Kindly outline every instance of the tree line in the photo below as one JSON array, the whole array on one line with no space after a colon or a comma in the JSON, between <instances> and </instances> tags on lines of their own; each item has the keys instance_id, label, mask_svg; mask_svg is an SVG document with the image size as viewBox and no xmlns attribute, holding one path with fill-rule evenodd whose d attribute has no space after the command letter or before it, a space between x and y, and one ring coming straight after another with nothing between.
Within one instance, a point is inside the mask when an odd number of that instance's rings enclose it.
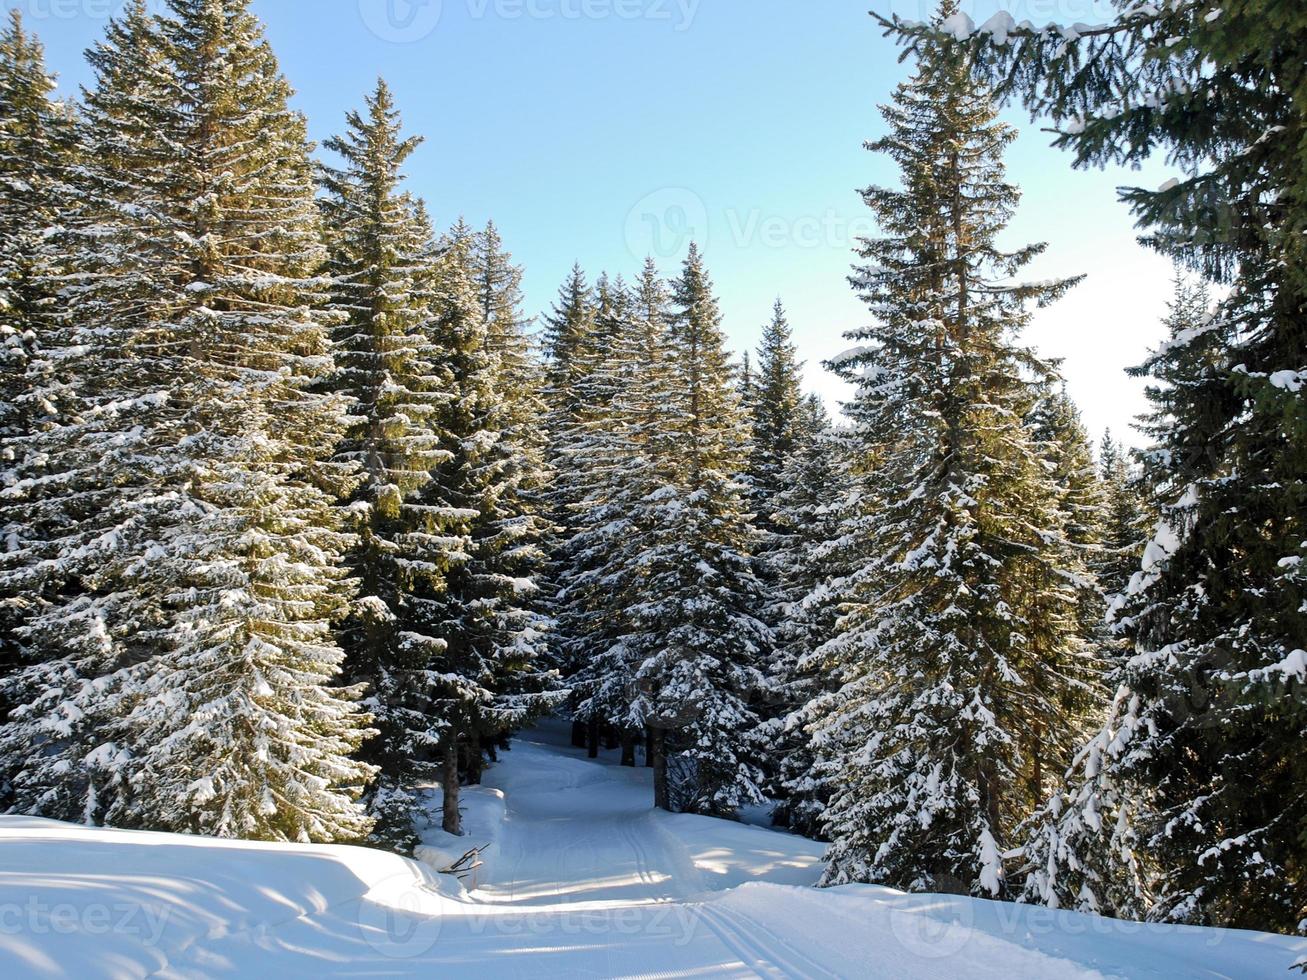
<instances>
[{"instance_id":1,"label":"tree line","mask_svg":"<svg viewBox=\"0 0 1307 980\"><path fill-rule=\"evenodd\" d=\"M883 109L887 134L867 147L898 165L900 184L863 191L880 233L862 242L852 284L872 316L829 365L854 391L837 421L803 387L791 326L779 300L755 358L733 359L704 255L695 246L670 280L649 259L631 280L573 270L538 332L523 312L520 274L494 226L438 231L403 175L420 139L408 135L382 81L317 161L249 0L171 0L160 16L133 1L88 55L96 77L76 105L56 101L40 48L15 15L0 41L0 756L5 801L13 812L220 836L412 846L424 786L442 785L445 830L460 832L458 794L517 730L556 710L574 720L576 743L653 766L656 806L723 817L766 803L778 823L831 842L824 885L863 882L1027 900L1117 915L1295 930L1307 919L1304 857L1302 507L1303 238L1286 233L1300 210L1299 110L1278 98L1280 74L1302 69L1283 40L1269 63L1194 3L1123 13L1114 25L1073 37L993 20L979 29L949 4L928 24L885 23L915 54L915 70ZM1164 142L1194 174L1159 191L1126 193L1157 247L1202 275L1178 274L1165 342L1136 373L1150 379L1147 448L1135 455L1109 438L1097 454L1053 363L1020 342L1033 309L1063 298L1078 280L1022 283L1019 273L1044 247L998 244L1020 198L1002 163L1015 131L997 118L1011 96L1052 117L1080 163L1131 160ZM1215 180L1235 220L1215 229L1206 204ZM1207 281L1232 287L1214 303Z\"/></svg>"}]
</instances>

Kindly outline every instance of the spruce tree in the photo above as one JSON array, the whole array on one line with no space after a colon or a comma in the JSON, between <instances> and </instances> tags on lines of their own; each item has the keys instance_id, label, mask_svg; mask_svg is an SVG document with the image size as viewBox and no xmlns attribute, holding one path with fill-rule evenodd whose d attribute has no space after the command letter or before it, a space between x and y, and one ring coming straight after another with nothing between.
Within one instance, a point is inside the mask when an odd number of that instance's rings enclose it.
<instances>
[{"instance_id":1,"label":"spruce tree","mask_svg":"<svg viewBox=\"0 0 1307 980\"><path fill-rule=\"evenodd\" d=\"M1144 7L1124 0L1102 26L1041 29L996 19L977 29L961 16L946 26L953 37L967 39L978 73L1058 127L1056 144L1073 152L1075 164L1136 163L1161 152L1181 173L1156 190L1128 188L1121 195L1148 233L1144 241L1229 290L1212 315L1172 340L1143 366L1162 394L1169 429L1146 457L1146 480L1164 518L1118 616L1135 651L1123 677L1139 700L1143 734L1117 769L1129 795L1149 802L1140 838L1158 866L1157 898L1148 914L1163 920L1307 931L1301 869L1307 856L1303 738L1307 727L1306 617L1301 599L1307 404L1301 379L1307 304L1307 146L1302 139L1307 10L1283 0L1256 0L1216 9L1196 1ZM917 44L935 30L890 24Z\"/></svg>"},{"instance_id":2,"label":"spruce tree","mask_svg":"<svg viewBox=\"0 0 1307 980\"><path fill-rule=\"evenodd\" d=\"M1096 571L1101 585L1109 599L1124 593L1130 580L1139 568L1146 540L1151 532L1147 519L1148 510L1138 477L1132 472L1128 450L1108 432L1104 437L1099 454L1100 478L1104 488L1105 506L1103 550Z\"/></svg>"},{"instance_id":3,"label":"spruce tree","mask_svg":"<svg viewBox=\"0 0 1307 980\"><path fill-rule=\"evenodd\" d=\"M478 526L475 541L486 567L498 654L496 692L502 697L526 698L534 715L542 712L557 688L557 671L549 653L553 624L546 612L548 544L553 528L546 516L551 475L546 462L548 408L544 393L544 372L522 311L521 269L514 265L493 223L472 238L470 259L486 325L486 345L493 364L495 401L488 423L499 432L495 453L499 459L495 495ZM519 725L505 726L495 719L470 734L467 757L470 781L480 782L483 748L493 753L495 744Z\"/></svg>"},{"instance_id":4,"label":"spruce tree","mask_svg":"<svg viewBox=\"0 0 1307 980\"><path fill-rule=\"evenodd\" d=\"M704 813L730 815L743 805L762 802L755 702L763 687L760 666L770 655L771 633L761 618L766 596L751 553L758 533L748 518L743 487L736 477L744 470L749 432L726 352L719 309L699 250L692 245L680 276L672 286L672 334L678 412L683 419L678 435L682 466L677 485L658 493L657 561L648 569L649 600L640 610L645 630L656 637L657 647L647 656L636 677L640 688L636 711L654 731L656 803ZM685 778L672 787L667 772L668 751L685 770ZM670 790L677 789L680 799L672 801Z\"/></svg>"},{"instance_id":5,"label":"spruce tree","mask_svg":"<svg viewBox=\"0 0 1307 980\"><path fill-rule=\"evenodd\" d=\"M1044 458L1046 468L1054 485L1063 543L1062 572L1074 578L1078 600L1078 632L1086 646L1085 654L1101 649L1107 640L1105 619L1107 611L1106 597L1096 574L1105 557L1104 544L1107 500L1090 440L1076 406L1063 388L1051 387L1045 391L1026 421ZM1101 710L1108 694L1104 690L1091 688L1072 695L1068 708L1077 708L1076 714L1083 715ZM1054 738L1059 748L1054 758L1062 762L1081 746L1083 731L1058 732ZM1037 797L1044 793L1046 776L1057 779L1059 771L1031 773Z\"/></svg>"},{"instance_id":6,"label":"spruce tree","mask_svg":"<svg viewBox=\"0 0 1307 980\"><path fill-rule=\"evenodd\" d=\"M86 95L87 133L78 207L68 218L80 270L52 359L72 377L81 411L42 436L64 487L76 488L78 522L60 540L53 564L77 564L77 581L30 624L44 655L17 679L24 705L0 735L6 754L18 759L18 806L29 812L215 835L298 840L356 839L370 825L356 801L372 770L350 759L367 732L352 690L335 686L342 655L329 630L350 592L332 496L347 477L325 461L345 425L342 399L316 392L331 360L318 268L323 258L303 119L288 108L289 91L258 23L241 0L175 0L156 18L134 3L90 56L98 81Z\"/></svg>"},{"instance_id":7,"label":"spruce tree","mask_svg":"<svg viewBox=\"0 0 1307 980\"><path fill-rule=\"evenodd\" d=\"M677 546L669 528L680 490L681 461L677 449L682 424L666 287L650 259L627 299L621 329L605 343L587 388L608 395L583 417L585 429L572 443L571 465L584 468L589 477L570 550L565 627L583 642L575 644L576 670L571 679L577 718L609 724L619 730L624 765L635 765L635 746L649 722L640 704L639 669L657 647L660 622L651 613L660 597L651 571L674 559Z\"/></svg>"},{"instance_id":8,"label":"spruce tree","mask_svg":"<svg viewBox=\"0 0 1307 980\"><path fill-rule=\"evenodd\" d=\"M562 550L558 618L570 671L573 717L584 729L592 758L598 753L598 731L607 723L629 729L629 678L625 679L623 637L629 623L615 599L612 562L622 543L619 536L632 533L632 517L622 483L632 448L624 421L617 416L616 404L636 368L635 325L628 296L618 296L605 275L596 285L594 327L573 355L579 373L572 389L576 405L557 443L557 464L569 494L568 536Z\"/></svg>"},{"instance_id":9,"label":"spruce tree","mask_svg":"<svg viewBox=\"0 0 1307 980\"><path fill-rule=\"evenodd\" d=\"M784 487L780 473L796 447L799 438L802 366L798 361L792 333L782 302L777 299L772 319L765 328L757 354L757 371L749 386L751 396L747 404L752 416L752 442L748 472L758 524L766 532L773 530L773 518L777 497Z\"/></svg>"},{"instance_id":10,"label":"spruce tree","mask_svg":"<svg viewBox=\"0 0 1307 980\"><path fill-rule=\"evenodd\" d=\"M459 799L461 761L480 738L511 732L557 704L549 676L540 669L541 638L535 614L522 607L535 588L515 570L531 556L519 553L514 516L503 509L518 485L515 465L503 442L507 430L506 401L499 387L504 381L489 335L482 298L478 295L473 233L461 223L445 238L438 272L433 335L442 350L450 397L442 410L440 426L455 447L450 458L438 465L420 500L421 506L458 522L467 540L448 570L443 589L422 591L414 600L426 633L447 639L446 646L430 663L430 684L424 696L437 726L444 793L443 827L448 833L461 834Z\"/></svg>"},{"instance_id":11,"label":"spruce tree","mask_svg":"<svg viewBox=\"0 0 1307 980\"><path fill-rule=\"evenodd\" d=\"M60 397L46 383L39 352L43 337L54 328L57 299L56 276L66 271L55 232L68 203L68 183L76 149L73 121L66 107L53 101L54 81L46 70L42 45L28 34L16 10L0 35L0 680L21 664L24 652L19 630L53 583L44 580L39 568L42 543L49 532L29 497L42 468L39 457L29 462L32 431L59 408ZM0 690L0 720L8 712L4 694Z\"/></svg>"},{"instance_id":12,"label":"spruce tree","mask_svg":"<svg viewBox=\"0 0 1307 980\"><path fill-rule=\"evenodd\" d=\"M546 430L546 462L554 477L547 494L548 514L554 528L549 544L548 607L557 619L563 621L565 599L559 595L560 581L567 569L566 549L570 538L576 533L575 516L586 491L579 482L584 476L567 465L568 441L575 432L583 402L580 393L580 383L587 369L582 361L582 349L594 329L594 310L592 293L582 269L577 264L561 288L556 304L543 319L543 344L546 361L544 395L547 409ZM565 626L554 634L551 659L567 675L576 668L569 655L569 645L573 639Z\"/></svg>"},{"instance_id":13,"label":"spruce tree","mask_svg":"<svg viewBox=\"0 0 1307 980\"><path fill-rule=\"evenodd\" d=\"M755 546L760 573L769 595L764 618L774 630L781 628L789 598L784 593L781 581L787 570L784 564L795 556L775 560L787 549L777 514L785 487L783 470L800 443L801 369L782 301L778 299L757 352L756 377L746 356L745 369L749 372L742 390L742 400L750 419L750 446L745 481L749 491L749 504L760 535ZM793 706L785 705L778 691L771 691L761 711L765 719L775 721L788 714ZM764 771L773 790L777 787L778 768L784 756L770 751L764 758ZM770 682L780 675L780 665L775 662L765 665Z\"/></svg>"},{"instance_id":14,"label":"spruce tree","mask_svg":"<svg viewBox=\"0 0 1307 980\"><path fill-rule=\"evenodd\" d=\"M1025 422L1052 370L1015 340L1029 318L1028 304L1053 302L1073 283L1011 284L1011 277L1044 249L1040 244L1005 253L995 243L1017 204L1018 190L1004 181L1002 152L1016 134L998 120L988 92L971 80L966 58L942 45L923 46L915 74L882 110L891 132L868 148L890 155L903 172L903 189L870 188L864 193L884 236L864 240L855 284L878 322L849 336L861 345L836 360L839 373L859 387L852 410L858 505L847 518L861 561L841 584L839 633L819 653L841 687L818 701L812 726L817 751L837 768L836 788L823 819L832 844L825 884L874 881L912 890L954 888L994 896L1005 890L1002 856L1016 826L1042 797L1040 769L1061 771L1057 739L1076 724L1067 705L1091 675L1078 622L1076 576L1065 566L1068 550L1058 488Z\"/></svg>"},{"instance_id":15,"label":"spruce tree","mask_svg":"<svg viewBox=\"0 0 1307 980\"><path fill-rule=\"evenodd\" d=\"M350 683L367 686L366 704L379 733L365 745L361 757L380 770L367 801L382 836L403 846L411 842L417 802L414 787L439 745L421 696L429 684L428 667L445 646L444 637L426 634L410 596L420 589L440 591L451 553L461 554L463 542L449 516L419 503L434 468L451 456L438 423L447 395L441 369L444 354L432 338L433 240L424 213L402 188L404 164L422 141L401 135L401 122L388 86L380 80L363 113L349 112L346 134L325 143L344 165L323 170L323 210L330 255L331 307L344 321L335 332L335 373L326 381L330 389L351 399L346 433L335 454L339 463L357 469L363 479L343 503L346 519L356 537L346 563L360 587L337 633Z\"/></svg>"},{"instance_id":16,"label":"spruce tree","mask_svg":"<svg viewBox=\"0 0 1307 980\"><path fill-rule=\"evenodd\" d=\"M773 765L773 794L780 800L773 821L808 837L821 835L820 818L832 789L811 747L807 709L821 694L830 693L830 678L812 660L812 654L834 635L838 613L830 601L842 574L844 551L840 536L840 517L848 497L843 443L818 396L812 395L799 402L795 422L795 443L781 465L772 519L775 526L767 559L773 584L773 615L776 626L776 654L770 676L775 690L763 733Z\"/></svg>"},{"instance_id":17,"label":"spruce tree","mask_svg":"<svg viewBox=\"0 0 1307 980\"><path fill-rule=\"evenodd\" d=\"M147 295L158 255L135 249L125 222L107 228L101 220L127 192L121 185L103 183L93 166L105 161L110 123L83 122L78 128L78 151L87 161L70 188L58 245L79 272L63 291L61 310L46 323L37 358L28 365L27 380L38 379L33 400L43 408L43 419L6 442L5 502L11 521L29 529L21 547L6 554L6 592L59 598L26 615L21 634L26 649L24 669L7 680L5 696L18 707L0 730L0 748L16 810L58 817L95 819L101 806L97 784L122 783L122 768L93 774L87 758L106 738L107 682L129 658L122 625L111 633L111 623L149 622L156 616L136 591L115 588L107 570L129 534L157 517L158 507L147 507L143 467L129 457L140 446L122 438L128 416L143 430L158 416L167 396L151 363L139 364L130 380L137 397L125 396L123 342L145 319L137 313L128 319L131 302ZM130 130L114 140L112 161L124 169L146 170L153 128L135 118L132 94L159 100L168 75L159 40L140 1L108 25L105 39L87 55L102 81L86 98L90 120L103 108L108 119ZM154 186L138 177L132 195L139 214L157 215L157 195L148 208L140 204ZM117 463L113 481L106 477L109 462ZM119 507L128 498L137 506Z\"/></svg>"}]
</instances>

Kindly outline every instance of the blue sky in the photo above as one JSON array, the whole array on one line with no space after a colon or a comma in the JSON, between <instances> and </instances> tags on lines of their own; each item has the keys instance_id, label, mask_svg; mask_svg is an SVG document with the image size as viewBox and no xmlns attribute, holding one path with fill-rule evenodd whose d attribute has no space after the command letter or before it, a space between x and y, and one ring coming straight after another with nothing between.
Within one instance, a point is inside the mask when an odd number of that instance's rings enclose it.
<instances>
[{"instance_id":1,"label":"blue sky","mask_svg":"<svg viewBox=\"0 0 1307 980\"><path fill-rule=\"evenodd\" d=\"M529 312L545 310L572 264L632 277L648 251L673 273L691 234L705 247L734 346L752 348L778 294L786 301L812 386L834 400L842 392L819 364L846 347L840 335L868 318L845 282L854 237L872 230L856 188L895 180L893 169L861 148L883 130L876 107L910 71L866 12L873 2L915 19L930 13L914 0L265 0L253 0L318 141L340 129L345 109L358 105L381 74L394 88L408 128L428 138L410 164L411 182L443 227L460 214L476 225L493 217L525 273ZM1168 262L1136 245L1131 219L1113 191L1121 183L1155 187L1172 175L1159 160L1143 172L1077 172L1017 107L1005 114L1022 132L1008 158L1010 176L1026 193L1006 243L1048 241L1048 254L1031 267L1028 278L1043 279L1086 273L1090 279L1056 307L1039 313L1027 339L1047 355L1062 358L1069 387L1096 436L1109 426L1122 435L1143 405L1140 385L1122 373L1158 341L1172 274ZM88 78L81 55L123 0L12 0L46 42L51 66L69 93ZM1092 0L1004 0L1018 20L1097 20ZM964 0L963 9L980 21L999 7L995 0Z\"/></svg>"}]
</instances>

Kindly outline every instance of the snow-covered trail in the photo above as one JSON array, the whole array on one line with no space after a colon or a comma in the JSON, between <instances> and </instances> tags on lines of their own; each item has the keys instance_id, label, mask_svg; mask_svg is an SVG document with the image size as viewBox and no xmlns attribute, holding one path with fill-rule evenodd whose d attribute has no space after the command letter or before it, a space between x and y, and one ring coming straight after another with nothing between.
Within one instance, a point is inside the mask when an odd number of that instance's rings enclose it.
<instances>
[{"instance_id":1,"label":"snow-covered trail","mask_svg":"<svg viewBox=\"0 0 1307 980\"><path fill-rule=\"evenodd\" d=\"M501 791L507 804L494 856L469 900L485 906L485 914L446 922L441 937L450 940L462 928L459 945L481 946L472 932L495 935L482 950L483 965L503 954L505 945L523 953L522 947L504 936L525 928L538 937L583 937L586 941L532 946L530 976L833 977L838 974L802 953L777 942L739 913L717 906L725 889L763 878L811 885L819 875L820 845L756 828L708 823L717 833L716 841L702 841L703 818L674 816L653 811L651 771L613 766L611 758L591 761L570 746L566 725L548 722L519 739L501 764L488 773L486 788ZM723 848L719 833L724 829L746 842L740 848ZM541 960L557 960L546 970Z\"/></svg>"},{"instance_id":2,"label":"snow-covered trail","mask_svg":"<svg viewBox=\"0 0 1307 980\"><path fill-rule=\"evenodd\" d=\"M1288 965L1307 953L1307 940L1218 930L1151 926L951 896L910 895L872 886L816 890L822 845L762 828L653 810L649 771L619 768L612 754L593 762L567 744L566 727L549 723L523 737L463 800L468 836L454 840L433 829L427 835L430 859L489 843L482 879L471 893L423 863L364 848L250 843L83 827L21 817L0 817L0 978L58 978L356 977L549 978L848 978L852 980L1256 980L1286 977Z\"/></svg>"},{"instance_id":3,"label":"snow-covered trail","mask_svg":"<svg viewBox=\"0 0 1307 980\"><path fill-rule=\"evenodd\" d=\"M521 906L585 905L636 905L691 900L707 890L689 853L656 825L649 770L617 767L577 757L563 744L566 733L560 724L546 724L517 742L504 765L490 771L486 785L502 790L508 805L498 855L473 898L483 902Z\"/></svg>"}]
</instances>

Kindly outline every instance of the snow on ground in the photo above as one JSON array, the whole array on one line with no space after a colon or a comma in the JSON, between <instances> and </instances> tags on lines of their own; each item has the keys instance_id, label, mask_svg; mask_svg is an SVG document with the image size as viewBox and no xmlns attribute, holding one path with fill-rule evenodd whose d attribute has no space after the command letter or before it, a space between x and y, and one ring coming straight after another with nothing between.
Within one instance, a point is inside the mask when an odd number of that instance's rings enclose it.
<instances>
[{"instance_id":1,"label":"snow on ground","mask_svg":"<svg viewBox=\"0 0 1307 980\"><path fill-rule=\"evenodd\" d=\"M471 891L426 864L360 848L268 845L83 828L26 818L0 818L0 977L298 977L407 975L495 978L719 977L890 978L897 980L1119 978L1281 978L1307 950L1305 940L1259 934L1149 926L953 897L906 895L871 885L816 891L822 845L759 827L652 811L649 771L624 769L567 747L563 726L547 725L523 738L464 800L467 837L455 840L432 828L424 835L430 863L486 843L485 866Z\"/></svg>"}]
</instances>

